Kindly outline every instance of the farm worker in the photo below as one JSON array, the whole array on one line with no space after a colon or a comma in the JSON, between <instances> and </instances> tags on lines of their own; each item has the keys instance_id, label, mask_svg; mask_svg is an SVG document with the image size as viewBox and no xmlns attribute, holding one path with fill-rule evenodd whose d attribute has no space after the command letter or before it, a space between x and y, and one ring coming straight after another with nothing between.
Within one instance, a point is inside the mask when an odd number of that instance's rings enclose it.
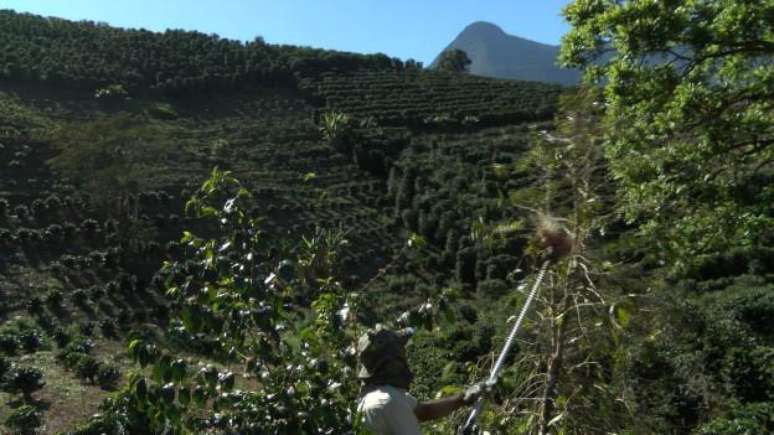
<instances>
[{"instance_id":1,"label":"farm worker","mask_svg":"<svg viewBox=\"0 0 774 435\"><path fill-rule=\"evenodd\" d=\"M465 392L437 400L420 402L407 392L414 377L407 363L405 344L413 331L409 329L394 331L378 325L359 338L357 351L360 365L358 376L363 383L358 409L365 427L376 435L421 435L420 422L443 418L459 408L473 403L483 393L490 388L491 384L478 383L468 388Z\"/></svg>"}]
</instances>

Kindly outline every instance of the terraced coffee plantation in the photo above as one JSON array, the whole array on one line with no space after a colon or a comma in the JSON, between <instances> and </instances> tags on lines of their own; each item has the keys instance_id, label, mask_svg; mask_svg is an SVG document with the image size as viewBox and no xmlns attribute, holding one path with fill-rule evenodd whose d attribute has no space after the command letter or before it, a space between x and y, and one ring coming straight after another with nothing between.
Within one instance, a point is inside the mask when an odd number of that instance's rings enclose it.
<instances>
[{"instance_id":1,"label":"terraced coffee plantation","mask_svg":"<svg viewBox=\"0 0 774 435\"><path fill-rule=\"evenodd\" d=\"M301 89L308 92L329 110L340 111L356 117L375 120L378 125L397 126L409 126L415 128L474 127L506 125L548 119L555 110L561 87L542 83L495 80L461 74L429 72L409 68L398 72L387 71L343 73L329 72L300 82Z\"/></svg>"},{"instance_id":2,"label":"terraced coffee plantation","mask_svg":"<svg viewBox=\"0 0 774 435\"><path fill-rule=\"evenodd\" d=\"M416 61L265 43L260 37L246 43L179 29L160 33L0 11L0 298L0 433L86 435L365 434L357 402L362 386L357 347L361 334L379 324L416 330L407 347L413 394L421 401L452 396L486 377L540 270L542 284L477 422L479 434L651 434L736 435L771 432L774 412L771 323L774 319L774 248L764 226L771 221L770 111L760 74L729 78L727 105L663 113L640 86L635 103L650 116L622 126L609 117L629 95L614 96L621 89L566 89L547 84L500 80L420 68ZM702 157L713 137L729 133L697 124L684 143L668 137L662 150L652 119L704 116L716 109L725 126L742 123L740 153L711 155L711 164L736 157L733 178L724 166L706 175ZM466 419L462 408L442 420L422 424L423 434L453 434ZM684 109L705 100L688 97L688 86L661 96ZM723 107L743 107L746 118L731 120ZM726 227L746 231L742 241L727 240ZM599 8L625 8L638 2L607 2ZM717 16L732 21L747 14L735 10ZM699 80L700 69L673 81ZM623 131L636 146L621 142L614 132ZM597 14L579 7L568 13ZM710 49L708 59L726 55Z\"/></svg>"},{"instance_id":3,"label":"terraced coffee plantation","mask_svg":"<svg viewBox=\"0 0 774 435\"><path fill-rule=\"evenodd\" d=\"M279 96L262 99L193 128L194 119L179 116L174 120L161 120L138 113L89 113L87 121L79 119L81 115L64 111L49 117L45 104L79 104L72 101L46 101L42 107L28 107L4 93L2 103L17 119L3 118L2 159L4 165L0 178L0 246L2 331L3 375L8 370L38 370L45 384L33 396L45 409L46 430L52 433L73 427L76 421L90 416L106 393L121 385L129 361L124 356L126 332L133 327L166 324L166 306L152 278L164 259L174 252L183 229L197 226L183 214L185 195L217 165L230 166L256 193L258 212L265 217L266 232L280 238L289 231L312 234L316 225L337 225L346 215L358 220L348 225L353 237L368 237L381 251L389 246L389 238L370 197L378 195L379 183L365 175L357 176L358 170L345 159L336 159L319 149L319 136L308 105ZM174 171L163 155L148 156L140 173L135 173L136 193L121 196L120 201L96 195L56 177L46 162L58 154L55 144L32 140L33 130L43 126L18 124L20 108L52 130L63 123L83 122L83 135L89 123L106 127L117 117L136 117L155 129L153 135L166 134L175 139ZM4 420L12 411L13 396L3 393L0 408ZM323 197L339 198L337 207L328 207ZM251 117L238 114L242 110L251 112ZM267 142L250 143L251 137ZM313 171L315 177L303 177Z\"/></svg>"},{"instance_id":4,"label":"terraced coffee plantation","mask_svg":"<svg viewBox=\"0 0 774 435\"><path fill-rule=\"evenodd\" d=\"M0 182L2 221L0 227L4 370L22 375L28 370L41 380L28 388L48 432L66 430L95 412L100 399L125 383L132 364L122 351L130 330L163 338L169 308L156 269L179 254L182 230L207 233L211 228L184 214L185 202L215 166L232 172L254 196L251 214L260 218L268 247L289 254L289 243L303 235L311 239L321 229L341 229L348 242L337 255L346 284L355 287L372 279L380 268L405 261L401 256L408 235L419 230L395 212L396 192L387 192L390 160L425 153L440 142L445 145L431 155L448 153L450 163L464 157L470 164L470 176L488 176L473 169L495 149L483 147L474 137L466 154L459 144L455 155L445 144L448 138L431 133L448 125L423 123L419 132L414 121L396 117L391 105L407 103L398 99L381 102L382 112L339 103L333 98L321 107L317 97L289 88L252 87L236 94L188 98L95 99L91 94L76 90L39 92L35 85L15 84L2 89L2 154L4 165ZM371 160L358 159L360 150L342 155L321 139L319 113L346 110L355 119L372 117L367 127L357 128L358 149L377 151ZM411 114L413 120L465 101L470 90L445 76L427 74L421 85L407 81L404 97L419 89L445 96ZM493 93L513 96L499 103L505 107L533 85L491 82ZM421 300L426 290L405 286L401 303L384 311L395 312ZM551 92L534 101L523 100L521 112L543 113ZM496 109L476 101L461 105L466 113L490 116ZM497 148L515 137L528 137L527 128L498 131ZM21 404L13 395L2 393L3 419ZM475 217L473 210L443 224L462 229ZM440 228L437 239L422 228L433 240L426 252L435 252L447 238ZM374 98L374 88L359 88L364 99ZM375 294L392 272L373 282ZM461 81L478 84L479 91L486 80ZM444 274L443 268L433 272L438 278ZM89 397L86 403L73 397Z\"/></svg>"}]
</instances>

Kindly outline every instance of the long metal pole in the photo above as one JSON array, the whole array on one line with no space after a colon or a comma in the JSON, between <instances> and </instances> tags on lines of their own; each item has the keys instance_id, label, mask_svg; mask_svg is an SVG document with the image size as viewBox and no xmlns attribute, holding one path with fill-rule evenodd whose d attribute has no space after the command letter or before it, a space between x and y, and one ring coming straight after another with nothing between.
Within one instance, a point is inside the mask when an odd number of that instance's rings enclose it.
<instances>
[{"instance_id":1,"label":"long metal pole","mask_svg":"<svg viewBox=\"0 0 774 435\"><path fill-rule=\"evenodd\" d=\"M545 260L541 267L531 290L505 343L495 364L491 369L488 381L492 382L496 381L503 364L509 352L513 345L515 337L534 298L538 290L550 263L550 260ZM481 410L483 398L479 396L468 418L459 433L464 434L471 429Z\"/></svg>"}]
</instances>

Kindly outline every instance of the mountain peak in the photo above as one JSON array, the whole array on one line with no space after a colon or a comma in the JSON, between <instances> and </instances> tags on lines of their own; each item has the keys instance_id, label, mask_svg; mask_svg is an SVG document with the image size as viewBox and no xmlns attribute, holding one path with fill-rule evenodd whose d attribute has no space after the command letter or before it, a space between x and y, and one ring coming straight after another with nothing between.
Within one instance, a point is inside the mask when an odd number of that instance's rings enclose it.
<instances>
[{"instance_id":1,"label":"mountain peak","mask_svg":"<svg viewBox=\"0 0 774 435\"><path fill-rule=\"evenodd\" d=\"M478 21L470 24L443 50L458 49L465 51L472 62L469 69L470 73L478 75L501 78L536 81L574 85L579 82L580 74L577 70L560 69L557 65L557 59L559 52L559 47L545 44L508 34L495 24L483 21ZM430 66L437 66L440 54Z\"/></svg>"},{"instance_id":2,"label":"mountain peak","mask_svg":"<svg viewBox=\"0 0 774 435\"><path fill-rule=\"evenodd\" d=\"M499 27L495 24L489 22L481 21L476 21L467 26L462 32L461 34L470 33L474 33L482 35L496 35L498 36L507 34Z\"/></svg>"}]
</instances>

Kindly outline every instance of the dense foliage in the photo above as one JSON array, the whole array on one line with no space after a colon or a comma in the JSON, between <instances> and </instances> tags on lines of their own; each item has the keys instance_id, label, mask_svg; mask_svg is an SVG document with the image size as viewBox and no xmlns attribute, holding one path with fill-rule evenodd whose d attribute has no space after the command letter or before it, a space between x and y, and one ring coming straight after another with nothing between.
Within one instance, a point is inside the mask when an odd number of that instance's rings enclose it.
<instances>
[{"instance_id":1,"label":"dense foliage","mask_svg":"<svg viewBox=\"0 0 774 435\"><path fill-rule=\"evenodd\" d=\"M612 170L620 184L622 206L629 220L641 222L646 230L660 241L661 247L675 266L684 266L698 255L739 246L771 245L774 220L772 180L774 173L774 29L774 6L771 2L723 1L610 2L579 0L566 7L565 15L574 28L563 38L562 59L567 65L585 68L588 81L604 80L608 125L606 149Z\"/></svg>"},{"instance_id":2,"label":"dense foliage","mask_svg":"<svg viewBox=\"0 0 774 435\"><path fill-rule=\"evenodd\" d=\"M485 375L523 298L541 251L533 233L536 216L553 214L576 240L572 254L551 269L514 353L480 420L481 429L498 433L767 433L772 431L772 293L771 200L770 7L752 2L574 2L566 11L574 27L565 40L565 60L585 66L603 92L587 91L559 99L560 87L422 70L413 62L251 42L246 44L192 32L155 33L0 12L0 97L0 419L10 431L169 433L357 433L352 341L362 327L379 322L424 325L408 345L416 395L422 400L452 393ZM422 429L437 434L452 433L463 418L462 412ZM611 46L617 51L586 63ZM675 61L656 62L662 50ZM723 147L743 140L734 152Z\"/></svg>"},{"instance_id":3,"label":"dense foliage","mask_svg":"<svg viewBox=\"0 0 774 435\"><path fill-rule=\"evenodd\" d=\"M184 91L215 91L233 89L249 83L271 83L292 82L294 73L312 74L331 70L382 69L403 68L403 62L380 54L368 56L300 47L271 45L259 38L247 43L222 38L197 32L178 30L156 33L141 29L124 30L89 21L76 22L3 10L0 15L0 79L75 85L93 90L118 85L129 91L155 89L178 94Z\"/></svg>"},{"instance_id":4,"label":"dense foliage","mask_svg":"<svg viewBox=\"0 0 774 435\"><path fill-rule=\"evenodd\" d=\"M467 72L468 67L472 63L465 51L458 49L446 49L440 56L436 68L441 71L456 73L460 73Z\"/></svg>"},{"instance_id":5,"label":"dense foliage","mask_svg":"<svg viewBox=\"0 0 774 435\"><path fill-rule=\"evenodd\" d=\"M562 57L566 64L585 68L587 81L603 87L606 121L603 147L619 193L619 209L626 220L640 228L642 236L636 255L648 257L649 269L660 263L672 270L666 282L652 281L658 303L642 336L632 342L638 360L628 375L637 389L637 412L654 432L734 433L770 433L774 424L766 414L774 402L770 381L774 358L771 330L760 330L760 321L771 317L773 217L772 200L774 109L772 105L774 37L774 6L769 2L725 1L609 2L578 0L567 6L563 12L574 28L563 38Z\"/></svg>"},{"instance_id":6,"label":"dense foliage","mask_svg":"<svg viewBox=\"0 0 774 435\"><path fill-rule=\"evenodd\" d=\"M357 293L347 293L333 275L337 251L347 241L339 233L320 230L315 238L304 240L293 254L294 261L270 256L259 224L260 218L250 216L251 194L229 173L216 169L186 205L186 213L219 223L218 235L208 240L185 231L181 241L184 251L179 260L165 264L162 270L167 296L174 308L170 314L169 341L166 349L145 336L132 337L128 345L130 356L143 368L151 366L151 377L140 371L132 374L125 389L103 403L103 413L72 433L78 434L115 433L234 433L257 434L316 433L361 433L355 410L355 400L359 384L355 375L355 341L361 329L358 325L360 298ZM212 365L211 360L228 365L240 363L239 375ZM432 310L423 309L420 314L408 313L421 322L431 320ZM196 354L201 360L178 357L183 352ZM238 386L248 383L251 389L243 391Z\"/></svg>"},{"instance_id":7,"label":"dense foliage","mask_svg":"<svg viewBox=\"0 0 774 435\"><path fill-rule=\"evenodd\" d=\"M0 94L0 166L0 311L3 315L0 343L9 363L31 358L25 365L41 369L46 383L34 405L50 432L66 430L93 413L106 392L126 384L129 366L123 343L132 328L159 333L168 322L168 305L159 295L163 283L155 273L165 259L182 252L178 241L183 228L208 234L214 225L183 214L182 200L216 163L229 165L249 181L250 213L260 213L267 242L280 243L289 230L310 237L317 223L337 227L346 224L352 244L339 251L338 262L347 281L369 272L394 242L393 225L378 212L381 182L360 171L348 158L332 153L311 121L312 109L297 95L258 89L245 94L243 98L208 98L207 110L219 110L204 121L194 118L206 113L194 106L196 99L171 103L167 100L109 102L116 114L101 112L89 91L73 100L58 95L43 109L10 94ZM4 420L18 404L14 394L0 393L0 419ZM88 397L87 402L62 401L63 390ZM86 122L72 111L74 106L94 116ZM17 315L35 327L12 327ZM34 336L44 345L34 346Z\"/></svg>"},{"instance_id":8,"label":"dense foliage","mask_svg":"<svg viewBox=\"0 0 774 435\"><path fill-rule=\"evenodd\" d=\"M187 213L221 223L219 235L212 239L203 239L189 232L181 239L185 255L178 261L166 264L163 271L167 296L174 305L169 332L174 344L168 351L142 336L129 342L129 353L142 367L151 366L153 375L147 378L143 372L133 373L125 390L105 404L104 414L75 432L82 434L125 431L132 433L187 433L205 431L212 433L338 433L354 423L353 403L348 398L354 394L351 374L353 360L344 354L348 338L341 327L349 321L349 310L342 312L347 297L333 280L308 282L295 279L296 272L303 276L305 271L275 269L277 259L265 256L266 246L256 217L249 216L250 195L229 173L216 170L186 206ZM196 364L175 354L185 349L228 364L239 362L244 368L239 378L254 379L248 392L238 388L235 373L207 364ZM305 321L294 305L303 292L315 300L316 316L298 332L292 326ZM300 269L314 267L300 262Z\"/></svg>"},{"instance_id":9,"label":"dense foliage","mask_svg":"<svg viewBox=\"0 0 774 435\"><path fill-rule=\"evenodd\" d=\"M308 91L330 110L340 111L359 118L372 118L378 125L391 126L408 126L427 130L456 128L471 129L548 119L555 109L556 99L561 91L559 86L533 82L520 82L489 79L467 75L414 70L396 72L380 72L370 71L354 73L323 72L316 80L301 80L301 89Z\"/></svg>"}]
</instances>

